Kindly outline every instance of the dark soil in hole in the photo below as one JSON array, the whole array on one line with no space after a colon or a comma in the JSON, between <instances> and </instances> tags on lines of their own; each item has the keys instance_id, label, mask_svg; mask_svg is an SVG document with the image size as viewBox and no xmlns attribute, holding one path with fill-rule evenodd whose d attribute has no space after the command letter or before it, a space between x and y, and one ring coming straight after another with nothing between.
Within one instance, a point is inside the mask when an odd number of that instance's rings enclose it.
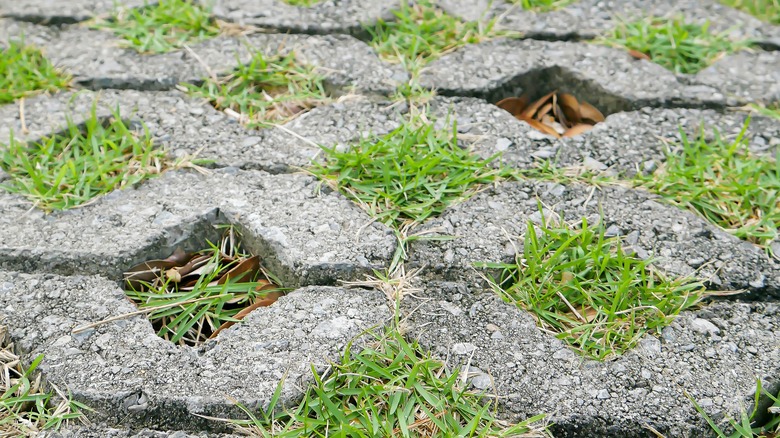
<instances>
[{"instance_id":1,"label":"dark soil in hole","mask_svg":"<svg viewBox=\"0 0 780 438\"><path fill-rule=\"evenodd\" d=\"M141 310L148 310L148 317L159 336L180 345L198 346L215 337L220 332L241 320L254 309L270 305L285 293L280 281L265 269L259 256L242 252L237 233L233 227L226 227L221 240L216 244L207 241L206 249L187 253L178 247L167 259L146 261L131 268L124 273L124 286L127 297Z\"/></svg>"}]
</instances>

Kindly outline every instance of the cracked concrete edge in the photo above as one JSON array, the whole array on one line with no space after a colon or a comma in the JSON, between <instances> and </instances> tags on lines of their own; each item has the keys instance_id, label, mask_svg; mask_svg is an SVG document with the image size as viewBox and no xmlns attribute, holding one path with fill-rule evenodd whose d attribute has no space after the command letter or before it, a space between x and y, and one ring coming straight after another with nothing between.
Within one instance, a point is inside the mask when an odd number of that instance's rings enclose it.
<instances>
[{"instance_id":1,"label":"cracked concrete edge","mask_svg":"<svg viewBox=\"0 0 780 438\"><path fill-rule=\"evenodd\" d=\"M706 413L723 427L726 415L738 418L742 408L749 408L757 378L761 378L767 390L776 392L780 387L780 330L777 303L751 303L717 302L708 304L699 310L684 312L660 333L644 335L636 348L613 360L602 362L585 360L560 341L538 328L532 316L476 285L433 281L423 284L426 298L406 297L402 308L409 316L410 334L438 357L447 357L452 366L470 366L472 388L497 395L504 416L516 420L542 413L551 415L555 437L583 436L632 437L649 436L642 424L649 424L667 436L692 437L706 436L712 431L685 395L684 390L702 405Z\"/></svg>"},{"instance_id":2,"label":"cracked concrete edge","mask_svg":"<svg viewBox=\"0 0 780 438\"><path fill-rule=\"evenodd\" d=\"M87 414L89 419L104 426L137 429L146 427L161 430L198 430L226 433L231 431L226 423L213 421L193 414L229 418L245 417L231 398L254 410L255 406L267 406L278 384L282 382L281 407L297 403L312 380L311 363L322 373L329 362L337 359L348 342L357 339L365 329L381 327L391 314L383 294L374 290L327 287L304 287L288 294L269 307L260 308L201 348L179 347L157 336L149 321L140 315L107 323L73 334L73 328L136 310L113 282L101 277L41 275L0 271L0 312L16 344L28 362L41 353L45 356L39 368L46 380L71 393L75 399L90 406L94 411Z\"/></svg>"},{"instance_id":3,"label":"cracked concrete edge","mask_svg":"<svg viewBox=\"0 0 780 438\"><path fill-rule=\"evenodd\" d=\"M81 209L49 214L32 209L16 195L0 194L0 202L4 207L0 216L0 266L8 270L70 274L101 274L119 280L124 269L148 259L168 257L178 245L190 250L202 249L207 239L215 242L220 235L212 226L221 223L235 224L243 233L244 247L262 257L267 269L282 278L286 286L313 284L333 284L338 280L356 279L365 274L387 266L395 249L396 242L392 230L371 221L367 214L338 193L321 191L315 178L303 175L272 175L262 172L226 168L203 175L190 171L170 171L137 187L116 191Z\"/></svg>"},{"instance_id":4,"label":"cracked concrete edge","mask_svg":"<svg viewBox=\"0 0 780 438\"><path fill-rule=\"evenodd\" d=\"M162 54L141 54L131 48L124 48L125 42L110 31L96 30L80 25L52 28L0 19L3 28L0 39L20 38L40 48L48 59L56 66L73 75L76 84L91 89L131 89L152 91L171 89L181 82L200 83L205 77L227 75L240 64L248 62L257 51L267 56L284 55L294 51L300 62L315 67L336 95L354 92L390 95L399 84L408 80L408 75L401 66L384 63L367 44L347 35L329 35L319 36L257 33L241 36L219 36L190 44L185 48Z\"/></svg>"},{"instance_id":5,"label":"cracked concrete edge","mask_svg":"<svg viewBox=\"0 0 780 438\"><path fill-rule=\"evenodd\" d=\"M580 223L582 218L587 218L589 224L603 224L608 235L621 237L624 249L633 250L642 259L652 258L655 266L668 275L675 277L694 277L706 282L711 288L728 291L746 290L741 297L763 300L780 299L780 264L755 245L739 240L688 211L660 202L658 197L640 191L617 186L596 187L579 184L564 185L555 183L524 181L504 184L482 193L463 203L450 207L443 215L424 224L421 230L441 230L439 234L457 236L454 240L413 242L410 247L411 266L430 266L431 272L450 280L480 281L481 273L473 268L475 262L503 263L513 261L516 253L521 253L528 220L540 225L542 216L549 219L561 215L567 223Z\"/></svg>"}]
</instances>

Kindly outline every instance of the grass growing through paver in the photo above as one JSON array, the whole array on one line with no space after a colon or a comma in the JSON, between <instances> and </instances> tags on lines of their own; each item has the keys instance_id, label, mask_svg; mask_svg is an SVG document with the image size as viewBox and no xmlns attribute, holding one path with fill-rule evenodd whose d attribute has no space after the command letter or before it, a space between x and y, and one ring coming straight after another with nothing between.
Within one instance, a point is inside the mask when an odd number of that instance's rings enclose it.
<instances>
[{"instance_id":1,"label":"grass growing through paver","mask_svg":"<svg viewBox=\"0 0 780 438\"><path fill-rule=\"evenodd\" d=\"M780 24L780 0L721 0L721 3L739 9L767 22L774 24Z\"/></svg>"},{"instance_id":2,"label":"grass growing through paver","mask_svg":"<svg viewBox=\"0 0 780 438\"><path fill-rule=\"evenodd\" d=\"M510 0L510 2L519 5L524 9L539 12L545 12L555 10L566 6L573 3L578 0Z\"/></svg>"},{"instance_id":3,"label":"grass growing through paver","mask_svg":"<svg viewBox=\"0 0 780 438\"><path fill-rule=\"evenodd\" d=\"M780 225L780 162L777 157L755 156L749 151L746 136L749 120L734 140L726 140L716 131L713 139L708 141L702 131L696 139L690 139L682 131L679 150L667 150L667 162L652 175L647 177L639 176L639 184L661 195L668 200L680 206L692 209L735 236L763 246L777 238Z\"/></svg>"},{"instance_id":4,"label":"grass growing through paver","mask_svg":"<svg viewBox=\"0 0 780 438\"><path fill-rule=\"evenodd\" d=\"M421 87L418 83L419 72L427 63L446 53L464 45L478 43L499 36L508 34L494 31L495 20L484 22L479 21L465 22L447 14L427 1L420 1L411 6L406 2L401 2L400 7L394 12L396 19L392 21L379 20L375 26L365 28L371 36L371 45L384 61L401 63L411 76L409 83L399 89L395 98L425 102L433 96L432 92Z\"/></svg>"},{"instance_id":5,"label":"grass growing through paver","mask_svg":"<svg viewBox=\"0 0 780 438\"><path fill-rule=\"evenodd\" d=\"M5 48L0 48L0 104L9 103L19 98L25 97L40 92L53 92L67 87L71 81L70 77L56 69L43 55L39 50L20 41L10 40Z\"/></svg>"},{"instance_id":6,"label":"grass growing through paver","mask_svg":"<svg viewBox=\"0 0 780 438\"><path fill-rule=\"evenodd\" d=\"M522 251L513 264L484 264L483 267L502 269L500 279L490 279L495 291L506 301L513 303L535 315L540 326L589 357L601 360L620 354L634 346L645 333L656 332L671 322L678 313L698 302L704 290L700 283L690 280L669 280L654 269L650 261L640 259L623 251L618 238L607 238L602 226L592 227L583 219L579 227L545 221L538 229L529 221Z\"/></svg>"},{"instance_id":7,"label":"grass growing through paver","mask_svg":"<svg viewBox=\"0 0 780 438\"><path fill-rule=\"evenodd\" d=\"M141 310L148 310L148 318L157 331L157 335L176 344L198 346L214 337L222 330L239 321L254 309L272 304L283 294L284 289L279 288L280 281L262 267L259 257L244 253L241 249L237 233L233 227L227 227L219 246L207 241L208 248L194 253L176 252L166 260L154 260L141 263L125 273L125 294Z\"/></svg>"},{"instance_id":8,"label":"grass growing through paver","mask_svg":"<svg viewBox=\"0 0 780 438\"><path fill-rule=\"evenodd\" d=\"M719 438L775 438L780 435L780 392L775 396L763 390L760 380L757 383L757 387L754 398L754 408L752 413L748 414L743 409L739 421L731 418L727 418L729 426L735 431L730 434L726 434L705 412L693 397L686 394L693 404L696 409L705 419L709 425ZM769 418L765 420L759 425L753 425L758 413L759 402L762 395L767 397L774 403L768 409Z\"/></svg>"},{"instance_id":9,"label":"grass growing through paver","mask_svg":"<svg viewBox=\"0 0 780 438\"><path fill-rule=\"evenodd\" d=\"M0 437L21 437L34 436L45 430L56 430L68 422L82 418L82 412L90 409L84 405L71 399L61 393L59 400L53 391L46 391L37 368L43 359L43 355L37 356L29 366L24 367L19 356L14 353L14 346L9 340L6 326L0 326Z\"/></svg>"},{"instance_id":10,"label":"grass growing through paver","mask_svg":"<svg viewBox=\"0 0 780 438\"><path fill-rule=\"evenodd\" d=\"M281 393L281 385L277 388L268 407L258 413L245 409L252 419L248 421L236 421L244 431L256 436L293 437L306 436L397 437L544 437L549 435L541 422L545 416L539 415L517 424L510 424L497 419L492 409L494 403L485 403L483 395L466 390L464 380L457 371L449 370L442 361L434 359L415 342L409 342L395 329L386 329L383 335L373 334L373 341L359 350L350 343L328 375L320 375L313 369L315 380L298 406L281 412L275 412Z\"/></svg>"},{"instance_id":11,"label":"grass growing through paver","mask_svg":"<svg viewBox=\"0 0 780 438\"><path fill-rule=\"evenodd\" d=\"M322 76L315 72L313 67L301 65L297 62L294 53L266 57L258 51L248 64L242 64L231 74L222 78L209 78L200 86L187 84L183 85L192 95L208 99L219 110L229 109L239 114L244 122L255 127L264 127L274 123L283 123L308 110L329 101Z\"/></svg>"},{"instance_id":12,"label":"grass growing through paver","mask_svg":"<svg viewBox=\"0 0 780 438\"><path fill-rule=\"evenodd\" d=\"M418 117L402 124L399 128L379 138L371 137L362 139L346 151L340 151L335 148L327 148L324 163L315 165L311 171L360 205L377 220L393 228L398 229L410 223L420 223L430 217L440 214L446 207L475 193L482 185L493 183L509 172L490 167L496 156L486 159L481 159L457 145L457 128L436 130L433 124Z\"/></svg>"},{"instance_id":13,"label":"grass growing through paver","mask_svg":"<svg viewBox=\"0 0 780 438\"><path fill-rule=\"evenodd\" d=\"M123 9L108 21L100 21L94 24L95 27L110 30L120 37L127 41L128 45L140 52L163 53L179 48L186 44L199 41L219 34L219 28L208 10L204 9L192 0L161 0L157 3L140 8Z\"/></svg>"},{"instance_id":14,"label":"grass growing through paver","mask_svg":"<svg viewBox=\"0 0 780 438\"><path fill-rule=\"evenodd\" d=\"M46 211L66 209L86 204L101 195L142 181L163 171L168 164L163 151L155 148L148 132L135 132L124 123L117 111L112 119L106 122L97 117L94 105L90 117L85 121L83 130L69 119L67 133L50 136L30 144L11 138L9 145L0 144L0 167L12 178L1 186L7 190L27 197L38 207Z\"/></svg>"},{"instance_id":15,"label":"grass growing through paver","mask_svg":"<svg viewBox=\"0 0 780 438\"><path fill-rule=\"evenodd\" d=\"M671 18L650 17L631 22L623 22L600 40L601 43L637 51L649 56L652 61L676 73L694 74L705 68L725 54L747 47L748 42L736 42L729 39L725 33L714 34L709 31L709 23L699 25L687 22L683 17Z\"/></svg>"}]
</instances>

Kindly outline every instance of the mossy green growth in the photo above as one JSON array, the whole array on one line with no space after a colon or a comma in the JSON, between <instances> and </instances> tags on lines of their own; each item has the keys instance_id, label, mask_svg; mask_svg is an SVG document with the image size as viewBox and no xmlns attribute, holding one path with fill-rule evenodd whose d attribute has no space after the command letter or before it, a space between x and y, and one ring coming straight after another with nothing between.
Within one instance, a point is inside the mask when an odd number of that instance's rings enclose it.
<instances>
[{"instance_id":1,"label":"mossy green growth","mask_svg":"<svg viewBox=\"0 0 780 438\"><path fill-rule=\"evenodd\" d=\"M203 84L199 86L188 84L183 85L192 95L208 99L219 110L229 109L238 113L249 126L258 127L265 127L275 123L283 123L312 108L326 103L330 100L325 89L324 78L311 67L298 63L294 54L266 56L258 51L248 64L242 64L231 74L222 78L207 78Z\"/></svg>"},{"instance_id":2,"label":"mossy green growth","mask_svg":"<svg viewBox=\"0 0 780 438\"><path fill-rule=\"evenodd\" d=\"M733 41L724 33L714 34L709 31L709 23L695 24L687 22L683 17L669 18L650 17L631 22L623 22L598 41L605 44L634 50L648 55L652 61L676 73L695 74L726 54L750 46L748 41Z\"/></svg>"},{"instance_id":3,"label":"mossy green growth","mask_svg":"<svg viewBox=\"0 0 780 438\"><path fill-rule=\"evenodd\" d=\"M417 118L407 121L395 130L383 136L365 138L345 151L334 148L325 148L325 160L309 170L355 201L379 221L397 229L406 224L419 223L439 214L447 207L476 193L483 185L492 183L503 177L509 175L509 171L490 167L497 156L481 159L457 144L456 128L439 130L435 129L432 123Z\"/></svg>"},{"instance_id":4,"label":"mossy green growth","mask_svg":"<svg viewBox=\"0 0 780 438\"><path fill-rule=\"evenodd\" d=\"M195 42L218 35L219 28L209 10L203 8L192 0L161 0L157 3L140 8L123 9L108 21L95 22L94 27L110 30L120 37L127 41L128 45L143 53L163 53L179 48L186 44Z\"/></svg>"},{"instance_id":5,"label":"mossy green growth","mask_svg":"<svg viewBox=\"0 0 780 438\"><path fill-rule=\"evenodd\" d=\"M24 43L24 41L10 40L5 48L0 48L0 104L9 103L17 99L41 92L53 92L68 87L71 78L54 67L43 55L39 50Z\"/></svg>"},{"instance_id":6,"label":"mossy green growth","mask_svg":"<svg viewBox=\"0 0 780 438\"><path fill-rule=\"evenodd\" d=\"M600 360L621 354L634 346L647 333L659 333L662 328L670 323L679 312L696 304L704 292L703 284L687 279L670 280L654 269L650 260L643 260L623 250L619 238L606 236L602 226L590 226L584 218L578 227L548 219L538 226L529 221L523 243L523 250L514 263L504 264L482 264L478 266L501 270L499 278L491 280L495 291L506 301L517 305L533 314L542 328L551 332L587 357Z\"/></svg>"},{"instance_id":7,"label":"mossy green growth","mask_svg":"<svg viewBox=\"0 0 780 438\"><path fill-rule=\"evenodd\" d=\"M278 386L268 406L258 412L244 408L250 419L232 421L251 436L298 437L485 437L551 437L543 422L545 415L537 415L515 424L499 420L495 412L495 403L482 394L466 390L464 377L456 370L448 370L445 363L434 358L415 341L408 341L394 328L387 328L384 334L369 333L359 350L351 341L337 363L332 364L332 370L326 375L320 374L312 367L314 382L297 406L281 411L278 407L282 386Z\"/></svg>"},{"instance_id":8,"label":"mossy green growth","mask_svg":"<svg viewBox=\"0 0 780 438\"><path fill-rule=\"evenodd\" d=\"M780 161L778 156L757 156L750 152L745 135L749 125L748 119L739 135L732 140L724 139L717 130L710 141L702 130L697 138L691 139L681 131L681 143L667 150L667 162L652 175L638 177L637 183L662 196L677 205L694 210L711 222L740 238L765 247L771 252L769 244L778 237L780 226Z\"/></svg>"},{"instance_id":9,"label":"mossy green growth","mask_svg":"<svg viewBox=\"0 0 780 438\"><path fill-rule=\"evenodd\" d=\"M149 133L132 131L123 121L117 112L111 120L105 122L97 117L94 106L91 115L86 121L83 129L69 120L66 133L46 137L31 144L19 141L12 137L8 145L0 144L0 166L11 178L0 187L25 196L38 207L46 211L67 209L86 204L101 195L142 181L163 171L167 163L164 152L154 147Z\"/></svg>"},{"instance_id":10,"label":"mossy green growth","mask_svg":"<svg viewBox=\"0 0 780 438\"><path fill-rule=\"evenodd\" d=\"M721 0L721 3L730 6L748 13L762 20L776 25L780 24L780 0Z\"/></svg>"}]
</instances>

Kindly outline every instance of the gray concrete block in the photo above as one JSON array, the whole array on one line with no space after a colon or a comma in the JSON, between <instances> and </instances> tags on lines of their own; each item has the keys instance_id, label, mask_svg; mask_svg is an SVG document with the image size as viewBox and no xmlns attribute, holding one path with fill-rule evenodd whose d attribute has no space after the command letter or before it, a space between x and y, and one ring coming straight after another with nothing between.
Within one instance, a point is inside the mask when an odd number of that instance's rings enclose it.
<instances>
[{"instance_id":1,"label":"gray concrete block","mask_svg":"<svg viewBox=\"0 0 780 438\"><path fill-rule=\"evenodd\" d=\"M320 186L312 177L301 175L272 176L262 172L225 168L206 176L190 171L169 172L134 189L116 191L83 208L47 215L35 210L16 196L2 194L0 220L0 265L3 269L30 272L54 272L64 274L97 274L119 279L123 270L148 259L168 257L179 244L190 250L201 248L207 238L215 242L219 235L213 228L213 224L228 223L237 225L242 232L245 248L262 257L268 268L290 286L305 284L333 284L337 280L360 278L364 274L387 266L395 248L395 237L389 229L371 221L367 215L340 194L320 190Z\"/></svg>"},{"instance_id":2,"label":"gray concrete block","mask_svg":"<svg viewBox=\"0 0 780 438\"><path fill-rule=\"evenodd\" d=\"M411 247L412 259L416 265L427 265L439 274L450 279L478 279L477 271L471 268L477 262L511 262L522 247L528 220L539 225L543 214L549 221L556 213L569 223L579 223L584 216L591 225L602 223L605 228L612 227L623 240L624 248L633 248L639 257L655 258L655 266L671 276L693 276L707 281L712 288L727 290L744 289L751 292L747 295L759 299L777 299L780 295L780 265L758 247L728 234L694 214L664 203L657 197L642 191L616 186L595 187L580 184L564 185L552 183L526 181L502 184L448 210L440 217L426 222L423 229L440 230L440 234L458 236L455 240L414 242Z\"/></svg>"},{"instance_id":3,"label":"gray concrete block","mask_svg":"<svg viewBox=\"0 0 780 438\"><path fill-rule=\"evenodd\" d=\"M601 362L584 359L560 341L539 329L531 315L498 298L495 294L461 284L434 281L423 285L425 298L406 297L404 309L410 312L410 326L416 327L411 334L439 357L446 357L452 366L474 366L489 373L494 383L486 392L499 396L505 416L518 420L542 412L550 412L554 437L640 437L653 436L643 425L650 425L666 436L683 437L712 436L712 431L684 393L689 393L720 426L725 427L724 415L738 418L742 409L750 409L748 401L755 390L756 378L761 378L766 390L779 390L780 329L777 303L753 303L717 302L683 314L664 330L662 336L646 334L635 349L614 360ZM697 321L708 321L719 330L717 334L701 333L697 328Z\"/></svg>"},{"instance_id":4,"label":"gray concrete block","mask_svg":"<svg viewBox=\"0 0 780 438\"><path fill-rule=\"evenodd\" d=\"M377 291L321 287L309 287L296 290L270 306L258 309L200 349L177 346L157 336L149 321L140 315L111 322L77 333L71 332L75 328L136 310L113 281L93 276L64 277L0 272L0 314L23 353L30 358L44 354L40 368L50 382L70 391L74 398L89 405L94 411L91 415L96 422L133 429L148 428L167 430L187 429L220 432L230 431L227 424L199 417L193 414L239 419L241 412L230 397L248 406L267 406L279 382L283 381L281 404L289 405L302 397L304 389L312 377L310 362L322 373L330 361L335 360L346 344L367 328L382 324L390 315L384 295Z\"/></svg>"}]
</instances>

